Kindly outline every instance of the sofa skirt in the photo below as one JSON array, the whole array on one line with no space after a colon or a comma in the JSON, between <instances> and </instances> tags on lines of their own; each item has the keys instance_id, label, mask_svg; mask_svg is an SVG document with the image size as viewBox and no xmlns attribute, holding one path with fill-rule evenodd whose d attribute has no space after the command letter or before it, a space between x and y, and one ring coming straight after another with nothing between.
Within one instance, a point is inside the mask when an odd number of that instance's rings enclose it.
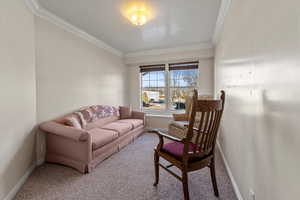
<instances>
[{"instance_id":1,"label":"sofa skirt","mask_svg":"<svg viewBox=\"0 0 300 200\"><path fill-rule=\"evenodd\" d=\"M144 126L141 126L136 128L124 135L115 140L108 144L92 152L92 160L87 166L87 172L89 173L95 168L103 161L107 158L111 156L113 154L119 151L126 146L132 142L138 137L144 133Z\"/></svg>"}]
</instances>

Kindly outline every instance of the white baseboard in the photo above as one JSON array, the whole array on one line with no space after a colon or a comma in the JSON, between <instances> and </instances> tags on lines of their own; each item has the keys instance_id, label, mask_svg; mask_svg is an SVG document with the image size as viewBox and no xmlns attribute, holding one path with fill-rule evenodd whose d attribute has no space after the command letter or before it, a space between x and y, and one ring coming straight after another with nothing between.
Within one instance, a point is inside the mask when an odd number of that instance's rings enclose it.
<instances>
[{"instance_id":1,"label":"white baseboard","mask_svg":"<svg viewBox=\"0 0 300 200\"><path fill-rule=\"evenodd\" d=\"M38 161L37 159L36 165L39 166L45 163L45 159L39 159Z\"/></svg>"},{"instance_id":2,"label":"white baseboard","mask_svg":"<svg viewBox=\"0 0 300 200\"><path fill-rule=\"evenodd\" d=\"M225 165L225 167L230 179L233 186L234 191L238 200L243 200L243 198L241 194L238 186L235 180L228 163L225 156L219 143L218 141L217 144L217 145L219 149L221 156Z\"/></svg>"},{"instance_id":3,"label":"white baseboard","mask_svg":"<svg viewBox=\"0 0 300 200\"><path fill-rule=\"evenodd\" d=\"M13 200L17 193L26 181L34 169L35 169L36 165L35 164L31 166L25 173L17 183L8 194L3 200Z\"/></svg>"}]
</instances>

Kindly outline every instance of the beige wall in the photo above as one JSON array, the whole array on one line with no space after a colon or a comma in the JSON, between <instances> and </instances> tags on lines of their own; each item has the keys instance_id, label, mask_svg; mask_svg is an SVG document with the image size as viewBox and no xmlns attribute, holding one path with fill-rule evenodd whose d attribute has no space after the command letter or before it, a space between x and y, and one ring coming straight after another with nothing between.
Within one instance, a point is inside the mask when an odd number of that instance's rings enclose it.
<instances>
[{"instance_id":1,"label":"beige wall","mask_svg":"<svg viewBox=\"0 0 300 200\"><path fill-rule=\"evenodd\" d=\"M214 59L212 58L210 59L200 59L199 62L199 74L198 87L198 91L199 95L213 95L214 91Z\"/></svg>"},{"instance_id":2,"label":"beige wall","mask_svg":"<svg viewBox=\"0 0 300 200\"><path fill-rule=\"evenodd\" d=\"M35 17L36 29L37 73L37 118L38 122L49 120L77 109L83 106L98 104L118 106L121 105L127 105L127 73L126 69L121 58L98 48L92 44L38 17ZM39 139L39 142L44 141ZM40 159L44 156L39 156Z\"/></svg>"},{"instance_id":3,"label":"beige wall","mask_svg":"<svg viewBox=\"0 0 300 200\"><path fill-rule=\"evenodd\" d=\"M299 177L300 161L299 157L300 147L299 121L300 109L300 55L300 2L295 0L276 1L270 0L247 0L241 1L233 0L225 21L225 25L216 52L216 90L225 89L227 96L225 112L221 129L220 142L234 177L245 200L249 200L249 189L253 188L256 194L256 200L288 200L299 199L300 194L299 185Z\"/></svg>"},{"instance_id":4,"label":"beige wall","mask_svg":"<svg viewBox=\"0 0 300 200\"><path fill-rule=\"evenodd\" d=\"M2 114L0 118L0 128L1 126L0 136L0 199L3 199L12 189L29 168L34 165L35 156L34 145L35 138L33 129L36 122L35 70L34 32L34 21L33 16L27 8L22 0L11 0L1 3L0 10L0 25L1 29L0 46L0 83L1 87L0 98L0 110Z\"/></svg>"},{"instance_id":5,"label":"beige wall","mask_svg":"<svg viewBox=\"0 0 300 200\"><path fill-rule=\"evenodd\" d=\"M126 69L122 62L121 58L103 50L88 42L38 17L35 17L36 27L37 74L37 95L38 121L48 120L79 108L83 106L95 104L112 105L117 106L127 104L126 88Z\"/></svg>"}]
</instances>

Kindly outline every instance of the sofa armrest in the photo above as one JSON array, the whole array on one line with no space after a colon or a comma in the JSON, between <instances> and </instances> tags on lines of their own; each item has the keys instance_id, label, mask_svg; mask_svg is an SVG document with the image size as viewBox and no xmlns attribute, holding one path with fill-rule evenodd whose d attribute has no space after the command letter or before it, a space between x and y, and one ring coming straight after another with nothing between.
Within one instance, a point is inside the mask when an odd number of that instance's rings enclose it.
<instances>
[{"instance_id":1,"label":"sofa armrest","mask_svg":"<svg viewBox=\"0 0 300 200\"><path fill-rule=\"evenodd\" d=\"M50 121L40 124L39 128L43 131L67 138L76 141L85 141L87 140L89 136L87 132L83 130L74 128L69 126L66 126L62 124L53 121Z\"/></svg>"},{"instance_id":2,"label":"sofa armrest","mask_svg":"<svg viewBox=\"0 0 300 200\"><path fill-rule=\"evenodd\" d=\"M136 111L132 111L132 118L135 119L140 119L144 121L145 124L145 113L143 112Z\"/></svg>"},{"instance_id":3,"label":"sofa armrest","mask_svg":"<svg viewBox=\"0 0 300 200\"><path fill-rule=\"evenodd\" d=\"M188 121L187 116L186 114L173 114L173 117L174 121Z\"/></svg>"}]
</instances>

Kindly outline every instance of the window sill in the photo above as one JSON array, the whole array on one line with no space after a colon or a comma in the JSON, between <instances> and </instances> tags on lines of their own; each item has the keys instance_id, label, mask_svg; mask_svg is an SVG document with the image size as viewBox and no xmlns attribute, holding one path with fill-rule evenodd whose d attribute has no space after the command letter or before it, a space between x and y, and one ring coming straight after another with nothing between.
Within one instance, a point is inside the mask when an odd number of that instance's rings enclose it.
<instances>
[{"instance_id":1,"label":"window sill","mask_svg":"<svg viewBox=\"0 0 300 200\"><path fill-rule=\"evenodd\" d=\"M156 114L146 113L146 117L162 118L173 118L172 114Z\"/></svg>"}]
</instances>

